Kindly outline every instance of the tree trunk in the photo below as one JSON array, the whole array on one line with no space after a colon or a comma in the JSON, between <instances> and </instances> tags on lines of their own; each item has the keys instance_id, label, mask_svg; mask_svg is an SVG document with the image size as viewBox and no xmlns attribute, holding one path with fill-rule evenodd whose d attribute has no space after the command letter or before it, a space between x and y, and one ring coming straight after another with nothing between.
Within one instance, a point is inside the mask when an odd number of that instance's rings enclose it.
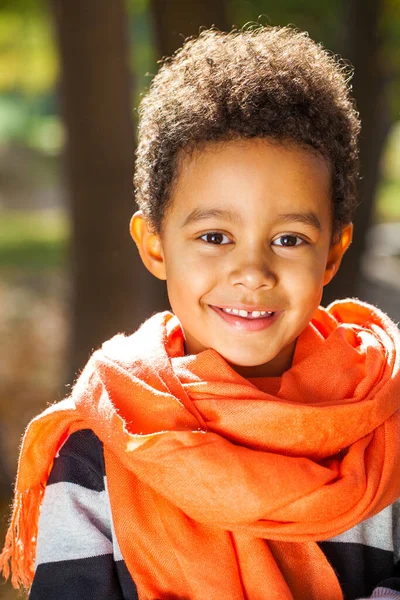
<instances>
[{"instance_id":1,"label":"tree trunk","mask_svg":"<svg viewBox=\"0 0 400 600\"><path fill-rule=\"evenodd\" d=\"M156 36L156 44L159 56L170 56L176 49L182 45L184 39L189 36L198 35L201 27L210 27L214 25L220 29L225 31L231 28L228 21L227 9L225 0L204 0L196 2L191 2L187 0L151 0L151 4Z\"/></svg>"},{"instance_id":2,"label":"tree trunk","mask_svg":"<svg viewBox=\"0 0 400 600\"><path fill-rule=\"evenodd\" d=\"M80 3L62 0L51 0L54 11L57 38L61 57L61 79L62 105L67 134L66 163L67 181L69 185L72 228L71 256L72 278L72 332L70 372L72 376L83 367L91 351L112 335L120 331L132 332L143 319L154 311L167 306L163 297L164 287L147 273L142 265L129 234L129 219L135 209L131 185L133 167L134 145L131 102L131 79L128 67L128 42L124 0L86 0Z\"/></svg>"},{"instance_id":3,"label":"tree trunk","mask_svg":"<svg viewBox=\"0 0 400 600\"><path fill-rule=\"evenodd\" d=\"M360 261L365 248L366 233L372 222L376 192L380 177L381 158L391 123L387 95L388 74L382 49L382 42L379 32L379 23L383 7L383 0L349 0L348 5L347 30L347 46L345 54L355 68L353 87L362 124L360 143L361 179L359 187L359 197L362 203L358 210L354 223L355 227L353 244L345 257L338 273L326 289L323 301L327 303L337 298L357 295L360 281Z\"/></svg>"}]
</instances>

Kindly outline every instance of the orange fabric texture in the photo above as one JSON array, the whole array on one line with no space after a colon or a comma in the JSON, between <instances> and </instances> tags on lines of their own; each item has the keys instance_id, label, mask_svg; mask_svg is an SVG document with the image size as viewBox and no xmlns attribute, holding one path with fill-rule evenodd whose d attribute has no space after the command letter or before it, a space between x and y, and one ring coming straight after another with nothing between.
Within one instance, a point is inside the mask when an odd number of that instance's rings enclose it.
<instances>
[{"instance_id":1,"label":"orange fabric texture","mask_svg":"<svg viewBox=\"0 0 400 600\"><path fill-rule=\"evenodd\" d=\"M154 315L133 336L115 336L93 355L74 388L71 397L53 406L31 422L24 437L18 472L13 516L0 564L7 577L11 561L13 584L29 586L32 579L39 507L54 456L65 438L76 429L91 428L103 442L110 500L118 543L142 600L174 598L196 600L275 600L343 600L339 582L316 541L326 540L367 519L400 497L399 441L400 437L400 333L394 324L378 310L358 301L341 301L319 311L298 340L292 367L278 380L247 380L240 376L213 349L185 357L183 334L177 319L169 313Z\"/></svg>"}]
</instances>

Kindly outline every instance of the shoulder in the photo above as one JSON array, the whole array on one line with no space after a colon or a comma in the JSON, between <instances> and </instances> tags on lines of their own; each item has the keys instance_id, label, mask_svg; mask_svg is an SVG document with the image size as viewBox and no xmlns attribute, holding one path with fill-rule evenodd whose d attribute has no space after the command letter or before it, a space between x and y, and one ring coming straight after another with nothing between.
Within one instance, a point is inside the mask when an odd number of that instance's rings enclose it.
<instances>
[{"instance_id":1,"label":"shoulder","mask_svg":"<svg viewBox=\"0 0 400 600\"><path fill-rule=\"evenodd\" d=\"M113 531L111 511L107 492L102 443L90 429L84 429L70 435L60 449L55 459L45 492L40 514L37 541L35 572L29 600L41 600L49 598L63 598L76 599L96 597L96 600L121 599L138 600L136 588L122 557Z\"/></svg>"},{"instance_id":2,"label":"shoulder","mask_svg":"<svg viewBox=\"0 0 400 600\"><path fill-rule=\"evenodd\" d=\"M68 561L97 556L113 555L112 529L108 498L103 469L102 446L97 437L89 430L82 430L71 435L61 448L54 462L46 487L40 514L37 544L36 566L53 563L55 555L58 561Z\"/></svg>"},{"instance_id":3,"label":"shoulder","mask_svg":"<svg viewBox=\"0 0 400 600\"><path fill-rule=\"evenodd\" d=\"M103 491L105 470L103 450L103 444L91 429L84 429L71 434L64 443L58 452L54 462L53 467L48 480L48 486L60 482L67 482L83 486L96 491Z\"/></svg>"}]
</instances>

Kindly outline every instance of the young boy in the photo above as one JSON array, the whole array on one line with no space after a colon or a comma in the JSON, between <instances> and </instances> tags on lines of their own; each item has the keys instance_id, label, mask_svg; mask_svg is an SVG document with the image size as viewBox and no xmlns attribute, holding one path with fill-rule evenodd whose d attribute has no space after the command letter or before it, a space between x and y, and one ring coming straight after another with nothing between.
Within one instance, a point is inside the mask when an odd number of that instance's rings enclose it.
<instances>
[{"instance_id":1,"label":"young boy","mask_svg":"<svg viewBox=\"0 0 400 600\"><path fill-rule=\"evenodd\" d=\"M13 517L2 559L5 575L12 560L14 583L31 586L30 599L251 600L351 600L364 597L400 599L399 331L379 310L358 301L340 301L325 309L319 307L324 286L332 279L351 240L356 197L358 119L348 92L344 68L304 34L288 28L262 27L228 34L206 30L163 64L141 105L135 184L140 211L132 218L131 231L145 265L156 277L166 280L173 313L154 315L129 337L118 335L93 354L69 398L54 406L32 422L25 437L17 482Z\"/></svg>"}]
</instances>

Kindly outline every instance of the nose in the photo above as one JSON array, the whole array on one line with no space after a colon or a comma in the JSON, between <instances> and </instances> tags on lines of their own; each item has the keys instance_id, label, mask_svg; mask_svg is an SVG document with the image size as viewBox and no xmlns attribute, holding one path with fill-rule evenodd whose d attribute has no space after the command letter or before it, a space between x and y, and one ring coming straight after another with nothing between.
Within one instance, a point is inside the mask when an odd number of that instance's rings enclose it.
<instances>
[{"instance_id":1,"label":"nose","mask_svg":"<svg viewBox=\"0 0 400 600\"><path fill-rule=\"evenodd\" d=\"M274 288L277 282L277 277L272 267L263 261L248 260L239 265L235 265L229 276L229 283L234 286L243 286L243 287L253 291L264 287L268 289Z\"/></svg>"}]
</instances>

